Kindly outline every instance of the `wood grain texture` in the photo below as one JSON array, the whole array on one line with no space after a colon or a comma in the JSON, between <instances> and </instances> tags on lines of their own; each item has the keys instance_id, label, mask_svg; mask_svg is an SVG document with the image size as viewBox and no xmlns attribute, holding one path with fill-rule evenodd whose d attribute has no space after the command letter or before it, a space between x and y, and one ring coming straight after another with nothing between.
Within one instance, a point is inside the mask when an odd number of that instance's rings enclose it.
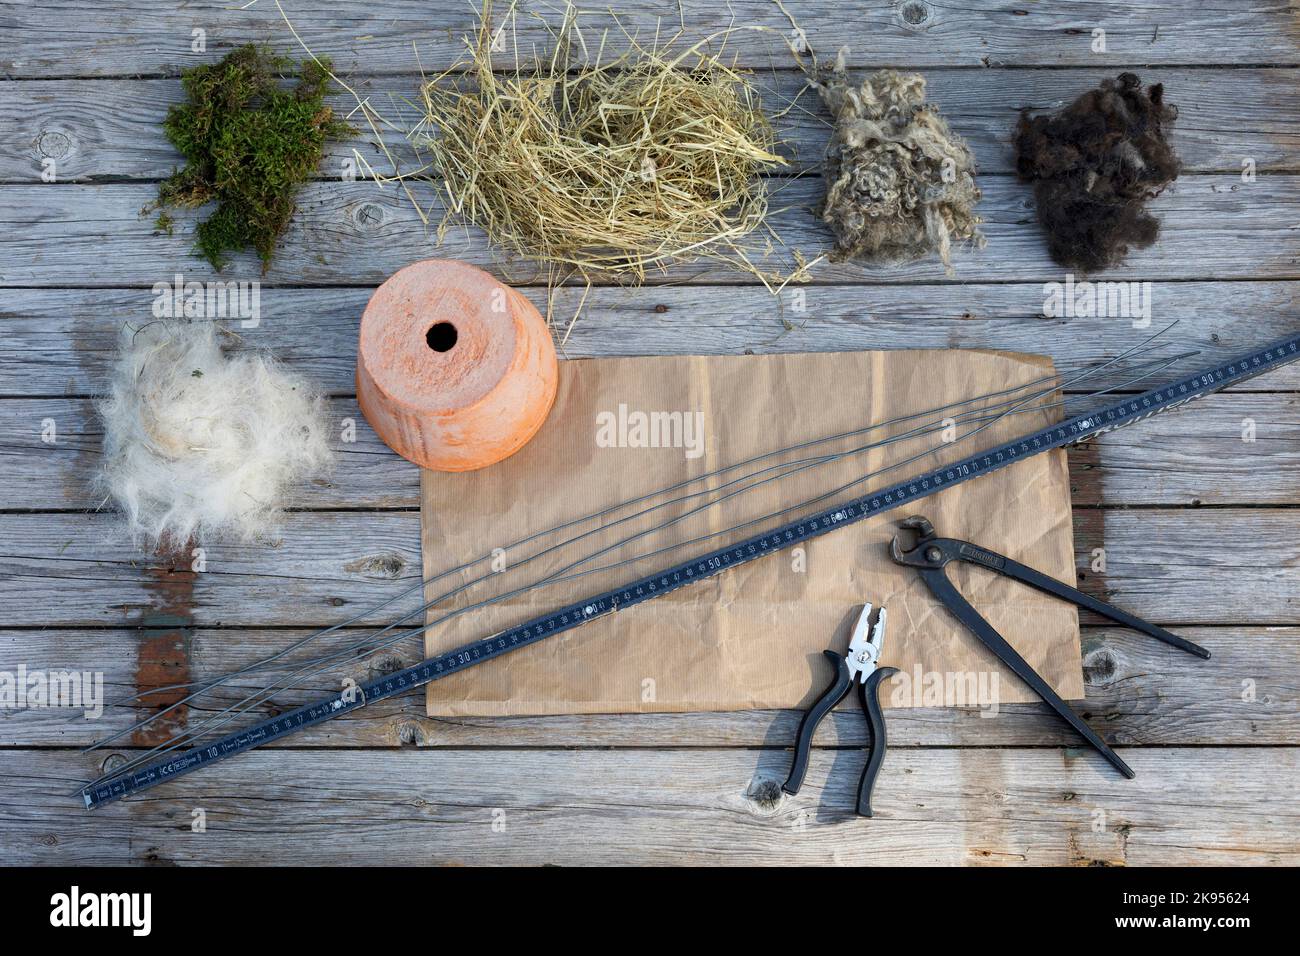
<instances>
[{"instance_id":1,"label":"wood grain texture","mask_svg":"<svg viewBox=\"0 0 1300 956\"><path fill-rule=\"evenodd\" d=\"M1131 428L1068 450L1073 501L1076 506L1096 506L1119 502L1129 505L1290 505L1300 501L1300 396L1287 393L1214 395ZM103 504L103 496L94 490L93 480L102 463L102 430L89 399L11 399L0 402L0 510L94 510ZM360 509L419 508L419 470L387 448L371 429L353 399L340 397L330 401L331 440L337 457L331 475L291 489L289 507L304 509ZM55 441L46 441L52 426Z\"/></svg>"},{"instance_id":2,"label":"wood grain texture","mask_svg":"<svg viewBox=\"0 0 1300 956\"><path fill-rule=\"evenodd\" d=\"M0 232L7 236L0 268L0 284L30 286L149 286L184 271L189 278L218 278L208 265L188 254L195 213L178 213L172 237L155 230L152 217L140 215L157 190L149 183L104 186L57 184L0 188ZM261 279L269 284L376 285L408 262L432 256L462 259L487 269L511 284L537 284L544 278L535 267L489 245L476 228L450 230L436 246L410 202L393 186L381 190L372 182L309 183L300 191L298 211L281 240L274 262L264 276L251 253L235 257L223 279ZM1097 278L1184 280L1294 278L1300 274L1300 176L1264 176L1247 185L1235 174L1184 176L1150 205L1162 222L1160 240ZM960 281L1064 281L1065 271L1050 260L1034 220L1031 192L1023 184L996 176L986 181L979 209L988 243L985 249L964 248L953 256ZM811 257L828 248L829 233L811 211L821 199L822 182L812 177L781 181L772 198L771 227L784 243L768 256L758 243L752 251L757 262L771 269L789 268L794 249ZM823 261L812 270L815 282L945 281L942 265L934 258L888 266ZM752 284L754 279L725 264L707 260L670 266L647 281ZM433 223L441 218L441 199L430 185L418 196Z\"/></svg>"},{"instance_id":3,"label":"wood grain texture","mask_svg":"<svg viewBox=\"0 0 1300 956\"><path fill-rule=\"evenodd\" d=\"M175 78L152 79L75 79L0 83L0 181L40 183L47 159L53 159L58 180L66 183L113 179L161 179L183 162L163 136L161 124L168 108L184 100L180 84ZM1295 172L1300 151L1300 74L1293 68L1237 69L1175 68L1141 75L1165 85L1169 100L1181 108L1170 139L1187 173L1240 172L1245 159L1253 160L1257 173ZM926 71L928 97L972 147L981 175L1008 175L1014 172L1012 137L1020 110L1055 111L1115 71L1085 68L969 71L942 69ZM796 108L774 121L792 171L817 168L828 136L830 117L812 92L799 96L806 85L802 75L789 71L776 73L759 72L752 78L767 109L774 111L794 101ZM420 74L348 78L349 85L390 122L408 128L416 120ZM351 141L330 141L318 177L343 179L355 148L376 170L390 168L368 128L354 118L361 135ZM385 135L389 148L412 170L422 165L397 135ZM338 115L347 116L356 106L355 98L338 90L327 99ZM1240 124L1242 103L1251 103L1249 124Z\"/></svg>"},{"instance_id":4,"label":"wood grain texture","mask_svg":"<svg viewBox=\"0 0 1300 956\"><path fill-rule=\"evenodd\" d=\"M1245 4L1231 0L1045 0L1011 6L998 0L971 0L956 6L925 0L866 0L830 5L813 0L785 0L812 47L829 56L846 44L853 66L1088 66L1300 63L1294 7L1284 0ZM250 41L272 41L285 50L296 47L274 4L232 5L223 0L192 0L179 10L173 0L139 0L107 17L93 0L11 3L7 26L12 40L0 49L0 72L10 77L109 76L175 72ZM343 72L416 72L456 60L463 51L463 37L476 29L478 4L428 4L383 0L343 8L329 0L286 0L284 7L307 44ZM728 37L725 52L754 67L788 63L789 22L771 0L734 0L726 4L687 3L685 42L695 42L735 24L764 27L776 32L741 31ZM681 15L675 0L624 0L617 5L623 28L642 42L675 31ZM598 4L589 4L583 21L593 38L610 28L606 51L626 49L628 42ZM514 38L525 57L548 40L542 26L521 15ZM206 53L192 51L193 29L206 30ZM1105 30L1105 49L1097 50L1093 33ZM505 65L515 41L495 61Z\"/></svg>"},{"instance_id":5,"label":"wood grain texture","mask_svg":"<svg viewBox=\"0 0 1300 956\"><path fill-rule=\"evenodd\" d=\"M851 863L1300 864L1296 748L1300 741L1300 508L1300 363L1069 452L1081 586L1211 648L1207 662L1084 617L1085 717L1136 766L1137 780L1121 781L1039 705L890 711L890 748L870 824L849 817L866 731L852 708L826 720L800 797L779 794L799 716L795 711L447 720L424 717L419 695L381 702L277 745L89 815L70 790L131 751L74 752L130 718L116 709L97 722L0 708L0 858L7 863ZM254 40L301 55L270 0L237 11L227 0L11 1L0 5L0 513L0 668L94 669L114 696L184 673L200 681L280 649L313 626L340 621L413 583L420 563L415 470L378 443L353 403L357 321L372 289L398 267L434 255L465 257L515 284L544 312L548 302L539 272L460 230L436 247L397 190L335 180L351 147L332 146L270 274L241 257L221 279L262 279L260 324L235 328L242 348L268 348L330 391L335 420L357 419L333 477L297 491L280 547L210 547L205 573L190 571L190 556L149 557L125 542L88 487L102 445L89 398L103 389L121 325L150 320L153 282L215 277L189 250L194 216L182 217L169 239L138 213L177 162L157 123L180 94L177 73ZM851 65L925 70L932 98L972 145L982 168L989 248L960 253L951 279L933 260L898 267L818 266L815 284L772 297L742 274L707 264L673 269L647 289L595 287L571 330L582 289L560 289L552 304L563 356L755 353L884 348L986 348L1050 354L1060 368L1113 355L1175 319L1170 343L1202 350L1185 368L1206 366L1296 331L1300 264L1300 10L1289 0L1036 0L786 2L821 53L848 44ZM1188 171L1153 207L1165 222L1161 241L1103 278L1152 280L1150 326L1126 318L1043 318L1045 284L1065 277L1046 257L1028 191L1012 177L1008 141L1018 108L1053 109L1121 67L1164 84L1182 111L1173 138ZM381 109L459 55L475 4L284 0L305 39ZM775 29L733 33L727 47L775 102L801 85L782 42L790 27L770 0L686 2L686 32L696 38L735 23ZM806 252L828 240L812 213L823 183L776 177L781 235ZM808 96L782 124L794 172L813 168L826 134L820 107ZM626 26L643 37L678 18L677 0L620 0ZM337 688L339 673L297 680L271 700L280 709ZM414 658L415 648L380 653L356 668L365 677ZM527 17L518 29L525 47L543 36ZM208 812L207 834L189 830L196 807ZM1249 185L1239 175L1246 158L1262 175ZM191 50L194 29L206 30L206 51ZM60 181L39 180L49 158Z\"/></svg>"},{"instance_id":6,"label":"wood grain texture","mask_svg":"<svg viewBox=\"0 0 1300 956\"><path fill-rule=\"evenodd\" d=\"M1300 567L1295 548L1296 509L1259 507L1173 510L1076 510L1075 541L1083 588L1138 615L1163 624L1300 625ZM192 586L193 624L209 626L328 625L379 604L419 580L419 514L413 511L371 512L288 513L278 547L215 545L204 549L207 570L194 576ZM0 599L10 626L149 626L150 617L171 604L165 584L193 567L189 553L164 560L144 555L121 537L115 515L0 513ZM1096 548L1105 548L1107 571L1089 572ZM882 545L900 514L878 518ZM568 588L550 599L552 607L574 599Z\"/></svg>"},{"instance_id":7,"label":"wood grain texture","mask_svg":"<svg viewBox=\"0 0 1300 956\"><path fill-rule=\"evenodd\" d=\"M1178 633L1208 648L1213 656L1207 663L1124 629L1088 627L1082 632L1087 700L1075 705L1100 734L1119 746L1287 746L1300 737L1300 716L1294 704L1300 693L1300 628L1184 628ZM782 747L792 745L801 713L793 710L666 714L595 715L501 718L431 718L424 714L422 693L383 700L300 733L273 746L294 748L503 747ZM137 663L144 649L161 637L181 642L178 632L158 629L52 629L0 631L0 670L14 673L21 662L31 671L77 670L103 674L104 701L121 701L138 693ZM1076 747L1079 739L1041 704L1008 704L996 707L896 708L888 712L890 747ZM86 719L81 711L22 710L0 713L0 747L83 747L124 730L149 710L110 706L97 719ZM310 632L300 630L192 628L184 633L194 681L209 682L282 650ZM337 692L344 676L365 679L414 662L419 648L406 647L378 654L361 664L287 682L253 712L265 718ZM866 727L856 702L848 701L818 731L818 747L861 747L867 744ZM192 726L266 685L249 675L229 681L190 709L184 726ZM329 648L363 639L374 632L348 629ZM251 713L231 728L253 721Z\"/></svg>"},{"instance_id":8,"label":"wood grain texture","mask_svg":"<svg viewBox=\"0 0 1300 956\"><path fill-rule=\"evenodd\" d=\"M1061 369L1115 356L1171 322L1177 325L1164 336L1173 349L1192 348L1201 352L1182 367L1209 366L1295 332L1300 282L1156 282L1151 287L1152 316L1149 328L1134 328L1134 321L1107 317L1044 319L1044 285L1031 283L891 286L820 286L788 291L778 299L759 288L657 287L651 290L595 287L561 348L562 359L609 355L764 353L889 348L984 348L1050 355ZM150 321L154 292L144 289L9 289L0 294L0 318L5 328L0 365L0 395L27 397L102 394L121 328ZM239 337L233 347L269 349L336 395L354 394L357 326L372 289L262 287L260 323L251 330L237 320L227 323ZM1243 384L1241 390L1300 390L1300 365L1294 364ZM582 299L582 289L563 289L556 293L554 311L562 325L570 320ZM548 303L545 289L525 288L523 292L543 311ZM1095 380L1098 388L1121 385L1123 375L1104 373Z\"/></svg>"},{"instance_id":9,"label":"wood grain texture","mask_svg":"<svg viewBox=\"0 0 1300 956\"><path fill-rule=\"evenodd\" d=\"M0 854L13 863L271 864L275 863L394 864L736 864L774 861L829 864L1280 865L1300 862L1296 748L1122 749L1138 776L1125 781L1089 751L911 749L891 748L874 793L872 821L854 817L851 809L862 764L860 751L816 750L801 794L789 798L778 789L791 757L783 750L339 751L253 751L203 775L188 775L136 798L88 813L70 791L75 780L97 772L100 760L59 751L0 751ZM190 831L195 809L206 813L206 833Z\"/></svg>"},{"instance_id":10,"label":"wood grain texture","mask_svg":"<svg viewBox=\"0 0 1300 956\"><path fill-rule=\"evenodd\" d=\"M1082 588L1143 618L1164 620L1171 624L1281 622L1300 612L1300 559L1295 546L1297 515L1295 509L1217 509L1075 511L1075 543ZM1104 549L1105 568L1098 573L1090 568L1101 556L1097 549Z\"/></svg>"}]
</instances>

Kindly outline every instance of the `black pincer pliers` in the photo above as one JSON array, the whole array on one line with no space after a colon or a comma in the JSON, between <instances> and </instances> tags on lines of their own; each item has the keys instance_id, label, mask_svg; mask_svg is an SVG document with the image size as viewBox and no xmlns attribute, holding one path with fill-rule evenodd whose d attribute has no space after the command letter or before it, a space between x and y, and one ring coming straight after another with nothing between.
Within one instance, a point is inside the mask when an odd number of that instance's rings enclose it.
<instances>
[{"instance_id":1,"label":"black pincer pliers","mask_svg":"<svg viewBox=\"0 0 1300 956\"><path fill-rule=\"evenodd\" d=\"M878 662L886 625L886 609L881 606L874 627L870 622L872 605L866 603L856 622L847 655L830 650L822 652L836 667L834 681L805 714L799 727L793 768L782 789L792 795L798 793L807 771L813 737L819 724L856 684L860 701L871 731L869 756L860 781L857 799L857 814L872 817L871 792L886 752L886 737L884 721L877 694L880 682L898 671L892 667L879 667Z\"/></svg>"},{"instance_id":2,"label":"black pincer pliers","mask_svg":"<svg viewBox=\"0 0 1300 956\"><path fill-rule=\"evenodd\" d=\"M975 564L1082 607L1125 626L1141 632L1203 659L1211 657L1208 650L1005 556L963 540L937 537L933 525L925 517L913 516L901 521L901 527L917 532L918 538L909 550L901 547L899 535L893 538L890 547L891 557L898 564L916 568L934 596L966 627L1108 761L1126 777L1133 778L1134 772L1055 692L1051 687L960 593L948 578L944 569L949 562L959 560Z\"/></svg>"}]
</instances>

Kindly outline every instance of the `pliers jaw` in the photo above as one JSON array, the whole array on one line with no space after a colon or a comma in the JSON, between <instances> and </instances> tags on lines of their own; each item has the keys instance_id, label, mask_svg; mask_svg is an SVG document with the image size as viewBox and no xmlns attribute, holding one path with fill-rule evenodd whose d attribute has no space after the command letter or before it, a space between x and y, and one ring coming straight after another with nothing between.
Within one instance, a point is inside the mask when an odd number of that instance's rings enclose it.
<instances>
[{"instance_id":1,"label":"pliers jaw","mask_svg":"<svg viewBox=\"0 0 1300 956\"><path fill-rule=\"evenodd\" d=\"M857 680L864 681L876 670L882 647L887 617L886 608L881 607L874 625L870 621L872 605L867 603L859 616L845 658L845 662L852 676Z\"/></svg>"},{"instance_id":2,"label":"pliers jaw","mask_svg":"<svg viewBox=\"0 0 1300 956\"><path fill-rule=\"evenodd\" d=\"M923 516L915 515L900 521L900 527L916 533L910 547L904 548L902 544L904 536L897 533L890 541L890 553L893 561L901 565L919 568L942 568L955 557L946 546L949 539L939 539L931 522Z\"/></svg>"}]
</instances>

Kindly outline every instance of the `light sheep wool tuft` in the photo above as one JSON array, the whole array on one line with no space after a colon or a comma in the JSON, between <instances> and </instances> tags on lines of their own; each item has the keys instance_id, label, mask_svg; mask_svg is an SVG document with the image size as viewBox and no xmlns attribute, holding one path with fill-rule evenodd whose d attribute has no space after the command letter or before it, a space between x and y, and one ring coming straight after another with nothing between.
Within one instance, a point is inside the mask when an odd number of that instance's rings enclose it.
<instances>
[{"instance_id":1,"label":"light sheep wool tuft","mask_svg":"<svg viewBox=\"0 0 1300 956\"><path fill-rule=\"evenodd\" d=\"M936 108L925 100L925 80L921 75L884 70L868 75L858 86L849 81L842 50L833 67L819 67L817 89L835 120L825 159L827 194L820 214L835 236L836 246L831 259L861 259L885 262L908 261L937 251L949 276L953 274L952 249L954 242L970 241L977 247L983 244L975 208L982 195L975 181L976 162L964 141L951 130Z\"/></svg>"},{"instance_id":2,"label":"light sheep wool tuft","mask_svg":"<svg viewBox=\"0 0 1300 956\"><path fill-rule=\"evenodd\" d=\"M273 538L290 484L325 472L332 461L324 396L309 382L285 369L266 353L225 354L220 336L232 334L210 322L161 321L123 329L119 360L112 374L110 396L98 406L105 428L105 466L99 479L103 492L123 511L132 539L154 546L182 547L189 541L229 540L243 542Z\"/></svg>"}]
</instances>

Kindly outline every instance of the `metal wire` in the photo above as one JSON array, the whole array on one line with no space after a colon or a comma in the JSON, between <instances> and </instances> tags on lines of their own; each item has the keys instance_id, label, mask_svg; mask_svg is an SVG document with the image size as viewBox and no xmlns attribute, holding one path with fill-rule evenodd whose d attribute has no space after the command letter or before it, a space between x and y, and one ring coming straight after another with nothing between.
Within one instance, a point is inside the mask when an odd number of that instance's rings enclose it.
<instances>
[{"instance_id":1,"label":"metal wire","mask_svg":"<svg viewBox=\"0 0 1300 956\"><path fill-rule=\"evenodd\" d=\"M734 463L575 519L570 520L527 536L505 546L501 551L507 551L558 532L614 513L624 508L751 464L797 450L858 435L920 417L1018 392L1060 378L1057 373L1022 385L951 403L925 411L897 417L857 429L796 444ZM344 621L312 633L272 655L204 685L197 694L231 679L261 669L306 644L363 620L380 610L441 579L467 570L491 558L492 551L417 583L379 604ZM106 706L124 706L145 697L193 686L199 682L186 682L153 688L110 702ZM399 623L428 610L440 597L414 609L393 623ZM681 497L628 516L634 518L686 499ZM1165 329L1117 358L1143 351L1151 351L1143 346L1163 333ZM154 715L154 720L193 698L185 698ZM520 566L541 554L528 557L514 564ZM605 525L595 531L605 530L610 525ZM582 536L563 543L571 543Z\"/></svg>"},{"instance_id":2,"label":"metal wire","mask_svg":"<svg viewBox=\"0 0 1300 956\"><path fill-rule=\"evenodd\" d=\"M432 622L421 628L399 635L395 638L366 652L365 656L404 640L406 640L423 633L431 627L446 620L470 610L477 609L516 594L522 593L550 583L555 583L561 580L571 580L598 571L622 566L633 561L643 560L649 555L639 555L614 565L607 566L606 568L594 569L576 574L572 574L565 576L564 572L582 564L599 554L606 553L619 547L631 540L657 531L690 516L690 512L663 524L647 530L615 544L598 552L594 555L590 555L569 565L557 572L554 572L541 580L512 592L463 608L451 614ZM247 697L244 700L221 712L214 717L209 719L208 723L203 724L184 735L181 739L172 744L173 747L178 746L180 742L187 738L192 738L205 729L215 720L233 712L242 705L250 702L251 698ZM309 662L303 666L309 669L316 663L321 662L330 663L348 655L364 646L370 640L364 640L333 654L314 662ZM803 466L805 468L829 460L836 460L845 455L855 453L861 449L856 449L851 451L841 453L835 456L824 456L814 459L810 459L804 460L809 463ZM1164 360L1153 363L1146 363L1150 366L1155 365L1159 369L1165 368L1174 361L1178 360L1186 356L1176 356L1171 360ZM848 487L876 474L881 473L886 469L882 469L882 471L863 476L856 481L847 486L842 487L821 497L827 497L837 493L845 487ZM251 696L255 697L272 692L283 680L278 682L267 688ZM889 467L900 467L901 465L925 456L932 452L923 452L905 461ZM692 542L679 542L679 543L652 553L657 554L677 548ZM1140 380L1140 378L1131 380L1121 385L1096 393L1097 394L1103 394L1107 391L1125 387L1133 381ZM781 514L807 505L810 502L804 502L789 509L785 509L774 514ZM1023 405L1035 400L1034 396L1029 397L1013 404L1016 406ZM968 437L981 431L990 425L984 424L978 428L962 437ZM717 535L715 534L725 533L731 529L725 529L712 535L707 535L702 538L690 539L693 542ZM780 477L784 477L786 475L778 475L773 478L765 479L752 487L762 484ZM458 593L476 582L471 582L450 593ZM741 489L741 491L735 492L719 500L723 500L750 489ZM1080 378L1095 374L1096 370L1090 370L1082 374ZM707 505L694 509L694 513L719 502L713 502ZM973 419L970 421L987 421L991 424L991 420L986 415L985 419ZM304 672L301 670L293 675L289 675L290 678L298 676ZM799 463L788 463L780 467L789 467ZM1141 378L1149 376L1154 371L1147 371ZM903 437L911 437L909 436L897 436L889 441L897 440ZM924 433L927 429L918 429L914 431L920 433ZM113 774L123 772L122 768L118 768ZM247 708L236 711L239 713L246 712ZM436 603L440 598L428 603L432 604ZM1004 417L1007 413L1002 414L996 418ZM385 631L391 629L394 625L390 625ZM881 443L873 443L873 446L877 446ZM786 473L787 474L794 473L794 470ZM815 501L822 499L820 498L811 500ZM219 721L223 724L228 721ZM765 519L755 519L755 521L763 520ZM803 468L795 469L796 470L803 470ZM1051 404L1062 404L1060 402ZM1042 407L1051 407L1049 406L1039 406ZM1112 361L1118 361L1118 358Z\"/></svg>"},{"instance_id":3,"label":"metal wire","mask_svg":"<svg viewBox=\"0 0 1300 956\"><path fill-rule=\"evenodd\" d=\"M366 652L363 657L402 641L411 639L424 633L431 628L461 614L488 606L501 600L524 593L549 584L572 580L592 574L615 569L694 543L734 531L747 526L774 518L833 496L870 478L932 454L936 449L926 450L888 467L863 475L851 482L836 489L795 505L710 534L675 543L665 548L632 557L616 563L571 574L566 573L599 556L622 547L631 541L647 535L656 533L693 515L744 492L803 470L859 453L864 450L907 439L922 434L932 433L936 428L922 427L902 435L835 454L790 462L760 470L756 475L776 470L782 473L759 480L751 485L730 493L661 524L624 539L570 564L524 587L464 607L413 630L404 633ZM309 671L314 674L319 672L319 664L329 664L360 649L377 635L370 635L368 639L354 644L326 657L305 664L299 671L252 695L221 711L197 727L185 733L175 740L166 742L166 746L160 745L131 763L142 762L158 752L166 752L179 746L187 739L193 739L215 724L214 730L261 702L253 699L273 692L284 680L301 676ZM1016 414L1021 407L1035 401L1044 394L1064 386L1053 386L1053 388L1014 402L1004 402L991 408L997 408L1003 405L1012 405L1009 409L996 416L985 415L981 418L969 418L961 424L979 424L976 428L960 437L958 441L967 439L983 431L1009 414ZM1148 377L1193 353L1185 353L1173 357L1146 363L1147 370L1141 375L1118 385L1094 393L1094 397L1122 388ZM1102 365L1088 370L1075 377L1075 381L1085 379L1138 350L1142 346L1138 346ZM884 422L866 429L860 429L827 438L798 444L789 448L808 447L822 442L857 434L883 426ZM974 399L959 403L951 403L947 406L940 406L938 410L970 404L981 399ZM449 593L456 594L486 578L479 578ZM1036 411L1064 403L1070 399L1039 406L1031 410ZM1024 386L990 394L995 396L1024 390ZM444 595L426 603L424 610L432 606L449 595ZM126 768L119 767L102 779L122 774ZM918 413L910 416L905 416L894 421L908 420L928 413ZM532 558L551 552L567 543L547 549ZM773 452L747 461L753 462L781 452ZM739 464L714 471L711 475L731 470ZM748 475L720 487L724 487L755 476ZM577 541L595 532L588 532L571 540ZM686 500L704 493L696 493L676 500ZM604 510L606 514L618 510L619 506ZM579 519L559 527L570 526L583 520ZM397 625L391 623L381 634ZM529 538L536 538L548 532L541 532ZM595 530L604 531L612 524ZM991 409L980 409L980 413L986 413ZM690 482L684 482L672 487L679 487ZM710 489L709 495L720 489ZM621 523L634 515L613 524ZM644 500L652 495L634 500ZM645 513L656 509L646 509ZM148 719L156 719L160 714ZM963 413L968 416L974 413ZM629 504L625 501L622 506Z\"/></svg>"},{"instance_id":4,"label":"metal wire","mask_svg":"<svg viewBox=\"0 0 1300 956\"><path fill-rule=\"evenodd\" d=\"M614 513L622 509L745 466L794 451L863 434L906 421L1018 392L1057 379L1056 374L1042 377L1024 385L992 392L975 398L949 403L923 412L913 413L841 433L791 445L737 462L620 503L582 517L570 520L519 539L500 550L507 551L562 531ZM306 644L363 620L393 603L434 582L469 569L491 558L495 552L490 552L421 581L379 604L339 623L309 634L272 655L204 685L196 694L236 677L259 670ZM131 704L145 697L191 687L200 682L194 681L156 687L107 703L109 707ZM710 489L705 492L670 500L621 519L617 524L702 494L710 494L718 489ZM409 619L430 608L438 599L434 599L402 616L396 623ZM155 719L192 700L192 695L151 716ZM552 551L554 547L514 563L519 566ZM613 526L607 523L587 534L597 533ZM581 535L560 544L564 546L588 535ZM749 475L720 486L725 488ZM787 467L792 463L786 463L774 468ZM115 740L116 736L103 742Z\"/></svg>"}]
</instances>

